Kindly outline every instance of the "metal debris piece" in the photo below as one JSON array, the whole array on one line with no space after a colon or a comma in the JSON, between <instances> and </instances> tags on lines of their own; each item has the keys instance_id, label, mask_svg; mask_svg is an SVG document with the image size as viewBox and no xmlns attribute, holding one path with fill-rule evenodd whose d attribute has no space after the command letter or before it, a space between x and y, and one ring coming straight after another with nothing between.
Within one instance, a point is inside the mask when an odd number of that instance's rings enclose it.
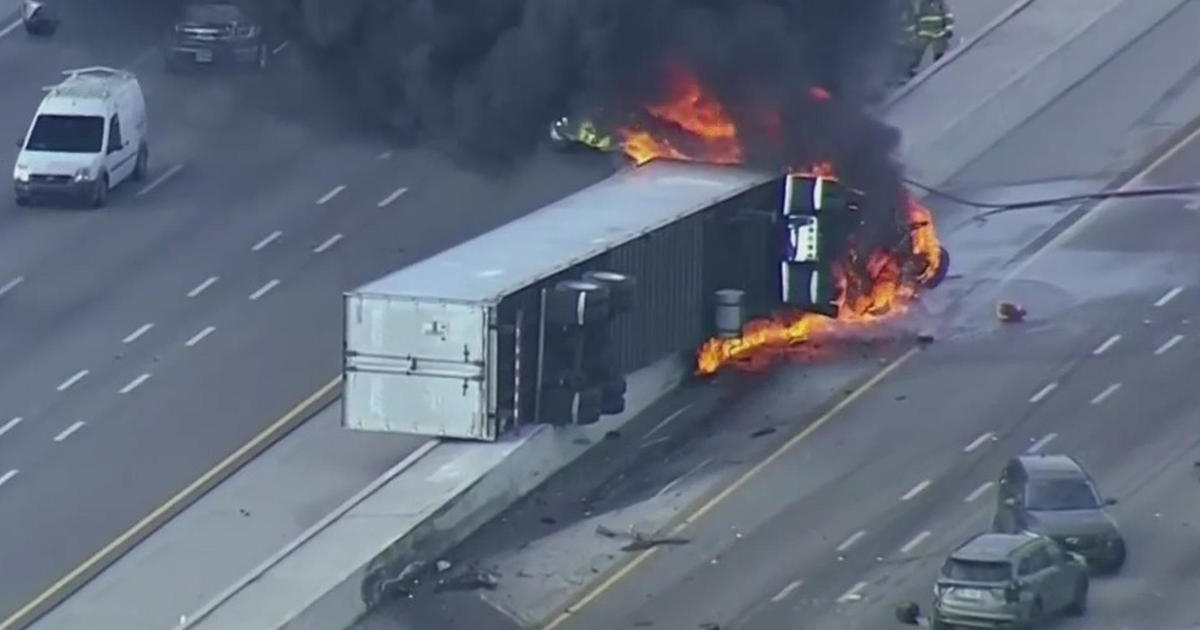
<instances>
[{"instance_id":1,"label":"metal debris piece","mask_svg":"<svg viewBox=\"0 0 1200 630\"><path fill-rule=\"evenodd\" d=\"M757 438L761 437L775 433L777 429L773 427L767 427L756 430L750 434L750 438Z\"/></svg>"},{"instance_id":2,"label":"metal debris piece","mask_svg":"<svg viewBox=\"0 0 1200 630\"><path fill-rule=\"evenodd\" d=\"M439 560L436 564L437 572L444 572L450 569L452 565L449 561L443 560Z\"/></svg>"},{"instance_id":3,"label":"metal debris piece","mask_svg":"<svg viewBox=\"0 0 1200 630\"><path fill-rule=\"evenodd\" d=\"M1027 312L1023 307L1014 303L1006 301L999 301L996 306L996 316L1001 322L1008 323L1018 323L1024 320Z\"/></svg>"},{"instance_id":4,"label":"metal debris piece","mask_svg":"<svg viewBox=\"0 0 1200 630\"><path fill-rule=\"evenodd\" d=\"M472 590L480 589L495 590L498 585L499 576L489 571L476 569L466 571L454 577L441 582L435 587L435 591Z\"/></svg>"},{"instance_id":5,"label":"metal debris piece","mask_svg":"<svg viewBox=\"0 0 1200 630\"><path fill-rule=\"evenodd\" d=\"M597 535L612 539L618 538L631 541L620 549L623 551L639 551L662 545L682 545L690 543L690 539L675 537L661 537L645 534L631 530L627 533L618 532L599 524L596 529Z\"/></svg>"}]
</instances>

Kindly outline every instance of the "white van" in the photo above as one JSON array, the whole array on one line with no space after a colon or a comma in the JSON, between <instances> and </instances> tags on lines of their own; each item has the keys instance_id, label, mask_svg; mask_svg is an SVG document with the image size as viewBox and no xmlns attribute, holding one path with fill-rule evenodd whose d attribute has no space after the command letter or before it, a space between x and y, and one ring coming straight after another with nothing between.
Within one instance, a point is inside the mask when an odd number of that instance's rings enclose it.
<instances>
[{"instance_id":1,"label":"white van","mask_svg":"<svg viewBox=\"0 0 1200 630\"><path fill-rule=\"evenodd\" d=\"M145 178L148 163L147 120L145 102L140 84L133 73L102 67L65 70L66 79L58 85L45 88L46 92L26 135L17 145L21 148L13 172L17 205L24 205L37 198L66 197L86 201L96 208L107 203L109 189L129 178L139 180Z\"/></svg>"}]
</instances>

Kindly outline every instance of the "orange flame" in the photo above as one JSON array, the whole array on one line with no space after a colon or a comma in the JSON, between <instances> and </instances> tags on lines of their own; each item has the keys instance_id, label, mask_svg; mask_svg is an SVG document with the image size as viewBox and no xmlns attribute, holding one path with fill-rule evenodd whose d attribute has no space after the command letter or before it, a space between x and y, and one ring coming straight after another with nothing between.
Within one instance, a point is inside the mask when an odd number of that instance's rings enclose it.
<instances>
[{"instance_id":1,"label":"orange flame","mask_svg":"<svg viewBox=\"0 0 1200 630\"><path fill-rule=\"evenodd\" d=\"M910 234L909 239L910 251L877 250L861 262L853 252L833 267L840 293L837 303L838 311L836 319L810 313L755 320L748 323L739 337L731 339L714 338L702 345L697 358L697 373L703 375L714 374L725 366L749 364L752 369L762 369L762 363L754 361L763 357L771 359L781 353L787 354L806 343L849 326L866 325L903 315L918 295L920 286L936 275L941 264L941 245L929 210L910 195L906 210ZM906 262L917 266L915 273L906 274Z\"/></svg>"},{"instance_id":2,"label":"orange flame","mask_svg":"<svg viewBox=\"0 0 1200 630\"><path fill-rule=\"evenodd\" d=\"M645 107L654 127L677 132L671 135L690 145L684 150L677 147L668 139L639 126L619 130L623 137L622 148L639 165L656 158L693 159L719 164L738 164L744 160L736 126L720 105L702 92L699 83L689 73L676 74L676 95L665 103Z\"/></svg>"}]
</instances>

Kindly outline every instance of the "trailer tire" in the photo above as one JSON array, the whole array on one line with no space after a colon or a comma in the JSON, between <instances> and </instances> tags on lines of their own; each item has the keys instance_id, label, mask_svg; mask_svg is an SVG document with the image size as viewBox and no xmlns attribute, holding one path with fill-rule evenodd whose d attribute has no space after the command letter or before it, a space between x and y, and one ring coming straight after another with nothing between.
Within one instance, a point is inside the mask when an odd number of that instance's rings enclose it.
<instances>
[{"instance_id":1,"label":"trailer tire","mask_svg":"<svg viewBox=\"0 0 1200 630\"><path fill-rule=\"evenodd\" d=\"M547 323L560 326L589 327L606 322L609 315L610 297L608 287L602 284L580 280L566 280L558 283L552 290L547 293L546 308Z\"/></svg>"},{"instance_id":2,"label":"trailer tire","mask_svg":"<svg viewBox=\"0 0 1200 630\"><path fill-rule=\"evenodd\" d=\"M601 415L602 392L600 388L590 388L580 391L575 391L563 388L554 387L546 390L543 394L541 413L541 420L545 423L559 426L570 425L589 425L598 421Z\"/></svg>"},{"instance_id":3,"label":"trailer tire","mask_svg":"<svg viewBox=\"0 0 1200 630\"><path fill-rule=\"evenodd\" d=\"M591 282L605 286L609 289L609 309L611 316L627 312L632 308L636 286L636 280L631 276L617 272L601 270L585 272L582 277L583 281Z\"/></svg>"},{"instance_id":4,"label":"trailer tire","mask_svg":"<svg viewBox=\"0 0 1200 630\"><path fill-rule=\"evenodd\" d=\"M950 266L951 260L949 253L943 246L939 248L940 253L939 264L938 268L932 277L927 280L924 284L924 288L929 289L934 289L944 281L948 274L948 270Z\"/></svg>"},{"instance_id":5,"label":"trailer tire","mask_svg":"<svg viewBox=\"0 0 1200 630\"><path fill-rule=\"evenodd\" d=\"M602 398L600 408L602 415L614 415L622 413L625 409L626 404L625 399L625 395L627 391L627 383L624 375L616 375L606 381L602 388Z\"/></svg>"}]
</instances>

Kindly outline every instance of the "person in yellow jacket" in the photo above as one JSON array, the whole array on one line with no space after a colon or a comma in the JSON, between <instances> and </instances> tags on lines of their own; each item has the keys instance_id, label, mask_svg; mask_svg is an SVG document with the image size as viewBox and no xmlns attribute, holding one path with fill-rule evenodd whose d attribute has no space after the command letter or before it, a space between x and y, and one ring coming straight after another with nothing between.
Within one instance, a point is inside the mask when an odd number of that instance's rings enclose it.
<instances>
[{"instance_id":1,"label":"person in yellow jacket","mask_svg":"<svg viewBox=\"0 0 1200 630\"><path fill-rule=\"evenodd\" d=\"M948 50L954 34L954 17L945 0L907 0L913 4L904 8L906 29L906 40L911 43L911 55L908 70L909 76L915 76L927 49L932 49L933 62L940 60Z\"/></svg>"},{"instance_id":2,"label":"person in yellow jacket","mask_svg":"<svg viewBox=\"0 0 1200 630\"><path fill-rule=\"evenodd\" d=\"M550 133L551 139L562 145L569 143L577 143L601 151L608 151L614 148L614 143L611 135L601 134L591 120L585 119L574 125L568 117L563 117L552 123Z\"/></svg>"}]
</instances>

